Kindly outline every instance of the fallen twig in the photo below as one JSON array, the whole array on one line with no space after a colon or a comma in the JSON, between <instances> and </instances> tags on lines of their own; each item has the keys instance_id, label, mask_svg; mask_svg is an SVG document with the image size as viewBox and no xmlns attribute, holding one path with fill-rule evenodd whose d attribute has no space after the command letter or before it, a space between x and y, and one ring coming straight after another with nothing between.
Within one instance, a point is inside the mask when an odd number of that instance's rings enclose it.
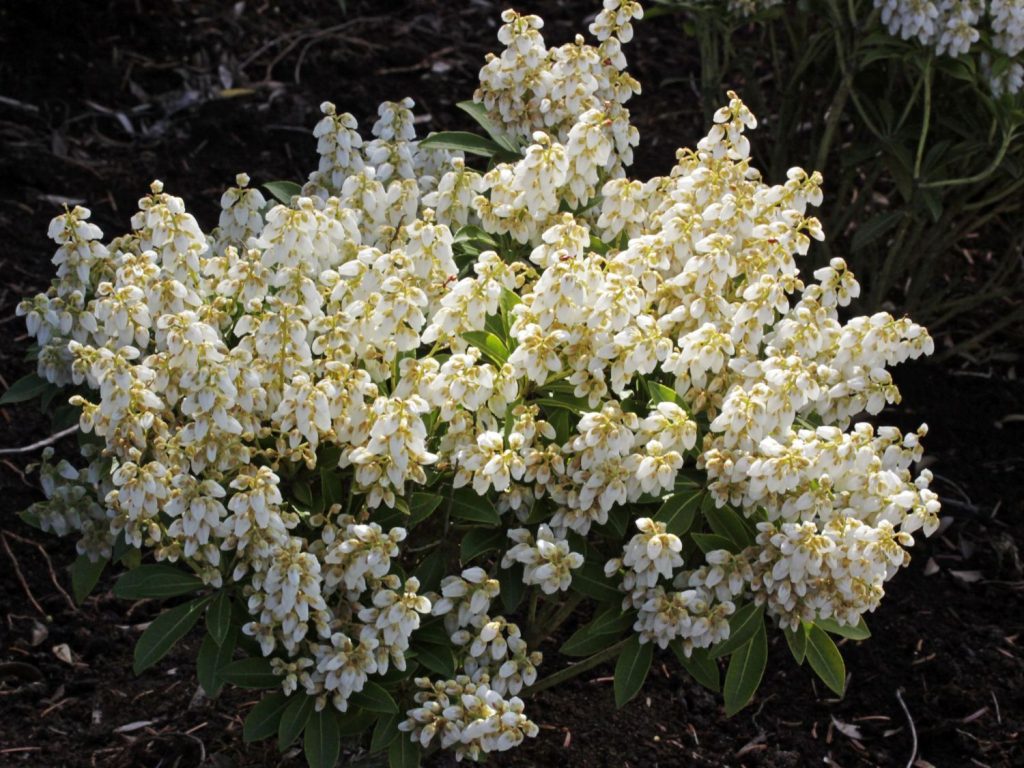
<instances>
[{"instance_id":1,"label":"fallen twig","mask_svg":"<svg viewBox=\"0 0 1024 768\"><path fill-rule=\"evenodd\" d=\"M31 452L40 448L46 447L58 441L64 437L71 435L78 431L79 427L76 423L74 426L65 429L33 444L16 448L0 449L0 454L14 454Z\"/></svg>"},{"instance_id":2,"label":"fallen twig","mask_svg":"<svg viewBox=\"0 0 1024 768\"><path fill-rule=\"evenodd\" d=\"M34 597L22 572L18 561L8 543L5 535L0 535L0 542L12 562L16 576L30 602L40 615L46 618L47 614Z\"/></svg>"},{"instance_id":3,"label":"fallen twig","mask_svg":"<svg viewBox=\"0 0 1024 768\"><path fill-rule=\"evenodd\" d=\"M912 739L912 753L907 763L907 768L913 768L917 758L918 748L918 739L914 722L910 712L902 696L902 689L897 689L896 693L896 697L905 715L910 727Z\"/></svg>"}]
</instances>

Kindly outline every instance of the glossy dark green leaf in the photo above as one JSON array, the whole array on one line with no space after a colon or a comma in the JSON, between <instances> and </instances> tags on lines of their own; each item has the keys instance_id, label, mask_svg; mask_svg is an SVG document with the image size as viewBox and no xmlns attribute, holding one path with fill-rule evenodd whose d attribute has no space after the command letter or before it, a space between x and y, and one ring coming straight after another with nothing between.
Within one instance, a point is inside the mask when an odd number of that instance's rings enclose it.
<instances>
[{"instance_id":1,"label":"glossy dark green leaf","mask_svg":"<svg viewBox=\"0 0 1024 768\"><path fill-rule=\"evenodd\" d=\"M485 331L475 331L462 333L462 338L475 347L500 368L507 362L509 355L509 350L499 337L493 333Z\"/></svg>"},{"instance_id":2,"label":"glossy dark green leaf","mask_svg":"<svg viewBox=\"0 0 1024 768\"><path fill-rule=\"evenodd\" d=\"M419 768L421 757L421 749L418 743L411 740L409 734L400 733L398 738L392 742L388 751L388 768Z\"/></svg>"},{"instance_id":3,"label":"glossy dark green leaf","mask_svg":"<svg viewBox=\"0 0 1024 768\"><path fill-rule=\"evenodd\" d=\"M862 617L857 625L841 625L833 618L814 620L814 625L829 633L849 639L858 641L865 640L871 637L871 633L866 623L865 619Z\"/></svg>"},{"instance_id":4,"label":"glossy dark green leaf","mask_svg":"<svg viewBox=\"0 0 1024 768\"><path fill-rule=\"evenodd\" d=\"M749 641L732 655L727 669L723 694L726 713L730 717L743 709L752 699L762 679L767 663L767 640L763 623Z\"/></svg>"},{"instance_id":5,"label":"glossy dark green leaf","mask_svg":"<svg viewBox=\"0 0 1024 768\"><path fill-rule=\"evenodd\" d=\"M702 512L713 532L718 535L730 540L740 549L753 544L753 537L745 521L736 511L727 506L717 507L711 496L707 494L702 505Z\"/></svg>"},{"instance_id":6,"label":"glossy dark green leaf","mask_svg":"<svg viewBox=\"0 0 1024 768\"><path fill-rule=\"evenodd\" d=\"M290 205L293 196L301 195L301 185L295 182L285 180L269 182L263 185L266 190L276 199L285 205Z\"/></svg>"},{"instance_id":7,"label":"glossy dark green leaf","mask_svg":"<svg viewBox=\"0 0 1024 768\"><path fill-rule=\"evenodd\" d=\"M622 631L614 632L595 633L586 628L580 628L559 648L559 653L566 656L581 657L586 657L613 645L622 638Z\"/></svg>"},{"instance_id":8,"label":"glossy dark green leaf","mask_svg":"<svg viewBox=\"0 0 1024 768\"><path fill-rule=\"evenodd\" d=\"M410 495L409 506L410 512L408 521L404 527L411 528L431 516L444 500L443 497L437 494L424 492L417 492Z\"/></svg>"},{"instance_id":9,"label":"glossy dark green leaf","mask_svg":"<svg viewBox=\"0 0 1024 768\"><path fill-rule=\"evenodd\" d=\"M460 131L433 132L418 143L420 148L440 150L457 151L485 157L491 157L504 151L502 147L491 139L468 132Z\"/></svg>"},{"instance_id":10,"label":"glossy dark green leaf","mask_svg":"<svg viewBox=\"0 0 1024 768\"><path fill-rule=\"evenodd\" d=\"M282 692L278 691L266 695L250 710L243 724L243 740L248 743L269 738L277 733L279 723L283 713L289 704L289 699Z\"/></svg>"},{"instance_id":11,"label":"glossy dark green leaf","mask_svg":"<svg viewBox=\"0 0 1024 768\"><path fill-rule=\"evenodd\" d=\"M758 606L753 603L749 603L736 610L729 622L730 632L728 639L710 649L711 654L716 658L731 654L747 643L757 630L764 627L764 615L765 609L763 605Z\"/></svg>"},{"instance_id":12,"label":"glossy dark green leaf","mask_svg":"<svg viewBox=\"0 0 1024 768\"><path fill-rule=\"evenodd\" d=\"M662 402L669 402L681 405L682 403L681 399L674 389L654 381L649 380L646 382L651 401L651 406L653 407Z\"/></svg>"},{"instance_id":13,"label":"glossy dark green leaf","mask_svg":"<svg viewBox=\"0 0 1024 768\"><path fill-rule=\"evenodd\" d=\"M455 672L455 660L449 645L431 644L416 645L416 659L422 666L446 679L451 679Z\"/></svg>"},{"instance_id":14,"label":"glossy dark green leaf","mask_svg":"<svg viewBox=\"0 0 1024 768\"><path fill-rule=\"evenodd\" d=\"M72 591L76 604L81 605L95 587L108 561L107 559L101 558L95 562L91 561L87 555L79 555L69 568L72 586Z\"/></svg>"},{"instance_id":15,"label":"glossy dark green leaf","mask_svg":"<svg viewBox=\"0 0 1024 768\"><path fill-rule=\"evenodd\" d=\"M501 125L492 119L484 104L468 100L456 103L456 106L471 116L485 131L492 140L508 153L517 154L518 150L514 140L503 131Z\"/></svg>"},{"instance_id":16,"label":"glossy dark green leaf","mask_svg":"<svg viewBox=\"0 0 1024 768\"><path fill-rule=\"evenodd\" d=\"M381 715L361 708L357 706L350 706L346 713L338 713L337 718L339 730L342 738L358 738L360 742Z\"/></svg>"},{"instance_id":17,"label":"glossy dark green leaf","mask_svg":"<svg viewBox=\"0 0 1024 768\"><path fill-rule=\"evenodd\" d=\"M502 529L495 529L473 528L463 536L460 548L460 559L464 565L470 562L476 557L489 551L500 550L508 541L506 532Z\"/></svg>"},{"instance_id":18,"label":"glossy dark green leaf","mask_svg":"<svg viewBox=\"0 0 1024 768\"><path fill-rule=\"evenodd\" d=\"M840 696L844 695L846 680L845 664L841 654L835 644L825 631L813 625L808 628L807 638L806 657L811 667L820 679L832 690Z\"/></svg>"},{"instance_id":19,"label":"glossy dark green leaf","mask_svg":"<svg viewBox=\"0 0 1024 768\"><path fill-rule=\"evenodd\" d=\"M133 665L134 672L138 674L156 663L168 653L176 642L186 635L196 624L210 598L206 597L193 600L168 610L159 615L141 635L135 646Z\"/></svg>"},{"instance_id":20,"label":"glossy dark green leaf","mask_svg":"<svg viewBox=\"0 0 1024 768\"><path fill-rule=\"evenodd\" d=\"M209 698L217 698L225 684L220 672L232 661L236 635L230 628L228 633L219 644L209 632L205 635L197 657L197 678Z\"/></svg>"},{"instance_id":21,"label":"glossy dark green leaf","mask_svg":"<svg viewBox=\"0 0 1024 768\"><path fill-rule=\"evenodd\" d=\"M697 648L692 649L690 657L686 657L680 641L676 640L670 643L670 648L689 675L700 685L716 693L721 691L721 676L717 661L705 649Z\"/></svg>"},{"instance_id":22,"label":"glossy dark green leaf","mask_svg":"<svg viewBox=\"0 0 1024 768\"><path fill-rule=\"evenodd\" d=\"M791 653L798 665L802 665L806 656L807 640L807 635L805 629L802 624L795 631L788 628L784 628L783 633Z\"/></svg>"},{"instance_id":23,"label":"glossy dark green leaf","mask_svg":"<svg viewBox=\"0 0 1024 768\"><path fill-rule=\"evenodd\" d=\"M653 644L649 642L642 645L639 641L639 636L634 634L626 644L618 658L615 668L613 686L616 706L621 708L640 691L649 671L653 657Z\"/></svg>"},{"instance_id":24,"label":"glossy dark green leaf","mask_svg":"<svg viewBox=\"0 0 1024 768\"><path fill-rule=\"evenodd\" d=\"M221 670L221 677L224 681L241 688L252 689L262 689L273 688L281 684L281 678L274 674L269 660L258 657L253 657L230 663Z\"/></svg>"},{"instance_id":25,"label":"glossy dark green leaf","mask_svg":"<svg viewBox=\"0 0 1024 768\"><path fill-rule=\"evenodd\" d=\"M455 518L485 525L498 526L501 522L500 517L492 502L488 498L478 495L470 487L464 487L455 490L453 494L451 514Z\"/></svg>"},{"instance_id":26,"label":"glossy dark green leaf","mask_svg":"<svg viewBox=\"0 0 1024 768\"><path fill-rule=\"evenodd\" d=\"M420 593L439 589L441 580L447 574L447 558L442 548L439 547L429 554L418 564L413 573L420 583Z\"/></svg>"},{"instance_id":27,"label":"glossy dark green leaf","mask_svg":"<svg viewBox=\"0 0 1024 768\"><path fill-rule=\"evenodd\" d=\"M517 563L508 569L499 569L498 578L501 585L500 599L506 613L511 613L521 604L526 592L526 586L523 581L523 565Z\"/></svg>"},{"instance_id":28,"label":"glossy dark green leaf","mask_svg":"<svg viewBox=\"0 0 1024 768\"><path fill-rule=\"evenodd\" d=\"M229 634L231 627L232 604L226 589L221 589L209 605L206 615L206 623L209 634L219 646Z\"/></svg>"},{"instance_id":29,"label":"glossy dark green leaf","mask_svg":"<svg viewBox=\"0 0 1024 768\"><path fill-rule=\"evenodd\" d=\"M133 569L119 578L113 589L115 596L124 599L163 598L178 596L193 592L203 587L202 581L193 574L167 564L146 564Z\"/></svg>"},{"instance_id":30,"label":"glossy dark green leaf","mask_svg":"<svg viewBox=\"0 0 1024 768\"><path fill-rule=\"evenodd\" d=\"M694 493L676 493L666 499L654 517L655 521L665 523L667 532L677 536L681 536L688 532L694 521L701 504L702 492Z\"/></svg>"},{"instance_id":31,"label":"glossy dark green leaf","mask_svg":"<svg viewBox=\"0 0 1024 768\"><path fill-rule=\"evenodd\" d=\"M493 249L497 249L500 245L499 241L495 239L493 235L474 225L465 225L457 230L453 237L453 243L457 244L466 242L477 241Z\"/></svg>"},{"instance_id":32,"label":"glossy dark green leaf","mask_svg":"<svg viewBox=\"0 0 1024 768\"><path fill-rule=\"evenodd\" d=\"M361 691L352 694L350 701L354 704L368 711L386 714L393 714L398 712L398 706L388 691L378 684L368 680Z\"/></svg>"},{"instance_id":33,"label":"glossy dark green leaf","mask_svg":"<svg viewBox=\"0 0 1024 768\"><path fill-rule=\"evenodd\" d=\"M0 406L24 402L38 397L51 388L51 384L34 373L30 373L14 382L0 398Z\"/></svg>"},{"instance_id":34,"label":"glossy dark green leaf","mask_svg":"<svg viewBox=\"0 0 1024 768\"><path fill-rule=\"evenodd\" d=\"M372 755L388 748L395 739L395 738L401 735L408 739L408 736L400 732L397 727L399 723L406 719L404 713L396 713L391 715L379 718L376 723L371 738L370 751Z\"/></svg>"},{"instance_id":35,"label":"glossy dark green leaf","mask_svg":"<svg viewBox=\"0 0 1024 768\"><path fill-rule=\"evenodd\" d=\"M625 631L633 624L635 617L634 612L622 613L620 606L614 606L597 614L593 620L576 631L573 635L569 637L559 650L561 654L569 656L585 657L612 645L620 639Z\"/></svg>"},{"instance_id":36,"label":"glossy dark green leaf","mask_svg":"<svg viewBox=\"0 0 1024 768\"><path fill-rule=\"evenodd\" d=\"M340 756L341 738L338 723L332 707L329 706L319 712L314 712L306 725L303 745L305 757L309 768L335 768Z\"/></svg>"},{"instance_id":37,"label":"glossy dark green leaf","mask_svg":"<svg viewBox=\"0 0 1024 768\"><path fill-rule=\"evenodd\" d=\"M731 552L738 552L740 548L730 539L724 537L717 534L701 533L691 533L690 536L704 554L718 550L725 550Z\"/></svg>"},{"instance_id":38,"label":"glossy dark green leaf","mask_svg":"<svg viewBox=\"0 0 1024 768\"><path fill-rule=\"evenodd\" d=\"M307 695L300 691L290 697L288 705L284 710L278 724L277 732L278 738L278 747L282 751L295 741L305 728L315 708L315 698Z\"/></svg>"},{"instance_id":39,"label":"glossy dark green leaf","mask_svg":"<svg viewBox=\"0 0 1024 768\"><path fill-rule=\"evenodd\" d=\"M572 589L581 594L601 602L621 601L623 596L619 590L615 579L606 576L603 569L603 564L593 560L588 560L579 568L572 571Z\"/></svg>"}]
</instances>

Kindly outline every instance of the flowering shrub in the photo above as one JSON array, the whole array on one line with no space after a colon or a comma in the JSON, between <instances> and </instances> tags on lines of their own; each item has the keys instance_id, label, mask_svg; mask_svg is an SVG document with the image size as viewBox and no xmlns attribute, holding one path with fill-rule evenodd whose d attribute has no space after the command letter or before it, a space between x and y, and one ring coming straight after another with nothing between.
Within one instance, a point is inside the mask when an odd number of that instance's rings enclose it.
<instances>
[{"instance_id":1,"label":"flowering shrub","mask_svg":"<svg viewBox=\"0 0 1024 768\"><path fill-rule=\"evenodd\" d=\"M437 747L474 760L538 734L520 696L616 657L615 697L622 705L640 690L655 648L670 648L696 680L723 693L729 713L750 702L766 666L766 620L783 632L794 654L839 693L846 683L842 660L828 633L866 638L863 614L874 610L917 533L935 531L939 506L927 471L911 473L925 428L909 434L852 420L900 400L886 367L933 350L924 328L884 313L842 321L838 313L860 289L840 258L803 281L795 262L823 232L807 208L821 204L820 176L793 167L782 184L768 185L750 163L748 138L756 118L733 93L696 149L681 149L670 175L639 181L625 176L638 136L624 104L640 87L626 72L621 49L642 9L630 0L608 0L590 30L599 42L546 47L539 17L503 13L502 52L484 65L474 101L463 105L490 135L446 133L415 140L410 100L382 104L369 141L328 102L315 131L321 163L305 185L268 184L282 204L271 204L243 173L223 196L220 223L209 235L159 181L141 201L130 233L107 242L81 206L52 220L57 276L50 289L18 307L38 345L38 375L14 385L7 401L73 388L70 404L81 428L82 461L43 459L45 500L24 515L47 532L79 534L76 590L86 594L109 559L133 565L114 588L123 598L193 596L160 615L138 641L134 666L147 669L205 616L197 673L208 695L228 684L273 689L246 717L245 738L303 739L310 765L334 765L344 735L404 766ZM569 619L581 627L560 651L586 660L538 680L542 643ZM724 686L716 659L729 657ZM490 159L477 171L466 153Z\"/></svg>"},{"instance_id":2,"label":"flowering shrub","mask_svg":"<svg viewBox=\"0 0 1024 768\"><path fill-rule=\"evenodd\" d=\"M979 64L993 94L999 96L1005 93L1016 94L1024 87L1024 65L1021 55L1024 50L1024 3L1013 0L938 0L873 0L874 7L880 11L880 19L890 34L904 40L913 40L931 49L939 56L960 57L980 48ZM728 0L728 11L739 15L748 16L781 5L784 0Z\"/></svg>"}]
</instances>

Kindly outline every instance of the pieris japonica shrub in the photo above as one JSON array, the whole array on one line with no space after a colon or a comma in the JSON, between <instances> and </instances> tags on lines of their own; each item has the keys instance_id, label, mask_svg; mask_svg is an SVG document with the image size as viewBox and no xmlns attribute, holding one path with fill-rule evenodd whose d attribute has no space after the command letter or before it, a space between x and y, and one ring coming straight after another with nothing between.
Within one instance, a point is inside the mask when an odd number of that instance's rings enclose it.
<instances>
[{"instance_id":1,"label":"pieris japonica shrub","mask_svg":"<svg viewBox=\"0 0 1024 768\"><path fill-rule=\"evenodd\" d=\"M914 0L792 0L658 0L657 12L679 12L687 37L701 49L701 91L709 117L723 83L742 83L744 96L766 125L755 144L755 153L772 174L784 173L794 155L811 158L828 179L827 195L833 202L822 218L824 227L841 245L826 243L810 256L815 267L841 255L865 281L865 292L856 305L866 312L897 306L942 335L945 355L963 351L975 356L993 353L993 335L1023 321L1019 226L1024 182L1024 94L1020 93L1024 66L1024 2L930 2ZM985 312L994 305L1001 308L995 320Z\"/></svg>"},{"instance_id":2,"label":"pieris japonica shrub","mask_svg":"<svg viewBox=\"0 0 1024 768\"><path fill-rule=\"evenodd\" d=\"M590 30L598 42L546 46L539 17L503 13L502 54L487 58L474 99L463 105L489 135L441 133L416 141L410 100L382 104L370 139L328 102L315 129L321 162L304 186L270 183L271 201L243 173L223 196L219 225L206 234L179 199L154 182L125 235L107 241L80 206L52 220L57 276L50 289L19 306L38 345L38 374L14 386L7 401L64 392L80 426L80 459L45 457L40 469L45 495L24 517L47 532L79 535L75 590L85 595L109 560L134 566L115 585L120 597L176 599L138 639L134 667L144 671L204 619L197 674L207 695L229 684L270 690L245 718L245 738L303 739L310 765L334 765L341 746L387 752L392 765L411 765L436 748L473 761L537 735L527 696L615 658L615 698L621 706L640 690L654 654L669 650L698 682L722 693L730 714L749 703L765 671L768 629L783 633L793 653L840 693L846 684L843 663L829 633L862 639L887 582L908 560L914 534L935 531L939 506L927 471L912 473L926 428L908 434L856 420L900 399L886 367L932 351L924 328L888 314L840 319L859 286L841 258L803 279L796 262L824 232L808 209L821 203L820 176L793 167L779 184L767 184L751 162L747 134L756 118L733 93L696 149L682 149L668 175L640 181L626 175L638 137L625 104L641 87L626 71L622 50L642 9L631 0L608 0Z\"/></svg>"}]
</instances>

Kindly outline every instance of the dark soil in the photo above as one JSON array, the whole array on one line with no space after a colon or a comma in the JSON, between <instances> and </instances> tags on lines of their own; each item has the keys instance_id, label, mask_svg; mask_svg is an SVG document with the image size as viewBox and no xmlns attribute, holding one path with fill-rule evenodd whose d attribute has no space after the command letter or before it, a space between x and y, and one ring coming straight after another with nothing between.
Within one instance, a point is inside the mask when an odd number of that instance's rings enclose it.
<instances>
[{"instance_id":1,"label":"dark soil","mask_svg":"<svg viewBox=\"0 0 1024 768\"><path fill-rule=\"evenodd\" d=\"M314 165L313 125L322 99L330 99L368 125L380 100L414 96L423 130L471 127L453 104L469 96L484 53L492 48L502 2L267 2L218 3L208 0L151 2L105 1L93 3L8 3L0 6L0 224L5 246L0 255L0 386L26 374L24 326L13 315L16 301L45 287L51 274L47 221L66 203L85 203L108 235L125 231L135 203L155 177L187 201L203 225L213 225L220 191L243 169L258 182L302 178ZM892 582L888 598L871 621L873 640L843 647L851 679L840 702L791 661L780 637L773 642L768 675L752 707L726 720L719 698L691 683L670 655L659 656L644 692L620 712L614 709L609 669L599 669L566 686L539 695L529 706L541 737L493 762L503 765L644 766L1024 766L1024 586L1019 549L1024 543L1024 388L1011 367L987 371L921 366L897 371L906 405L885 416L902 427L930 423L927 458L952 524L941 534L917 548L913 565ZM33 475L24 475L31 453L0 459L4 499L0 512L0 766L303 766L296 749L280 757L274 744L243 745L240 724L256 695L236 689L211 702L198 694L193 665L195 638L138 679L131 672L132 643L158 606L114 600L109 572L84 606L76 609L65 594L74 546L28 529L14 514L39 497ZM677 145L692 145L699 137L702 108L688 80L696 71L696 51L669 20L641 25L628 54L645 91L632 105L643 138L637 173L665 172ZM535 2L517 7L543 13L549 41L566 41L598 2ZM31 407L0 408L0 446L24 445L50 434L50 424ZM564 662L548 647L548 670Z\"/></svg>"}]
</instances>

